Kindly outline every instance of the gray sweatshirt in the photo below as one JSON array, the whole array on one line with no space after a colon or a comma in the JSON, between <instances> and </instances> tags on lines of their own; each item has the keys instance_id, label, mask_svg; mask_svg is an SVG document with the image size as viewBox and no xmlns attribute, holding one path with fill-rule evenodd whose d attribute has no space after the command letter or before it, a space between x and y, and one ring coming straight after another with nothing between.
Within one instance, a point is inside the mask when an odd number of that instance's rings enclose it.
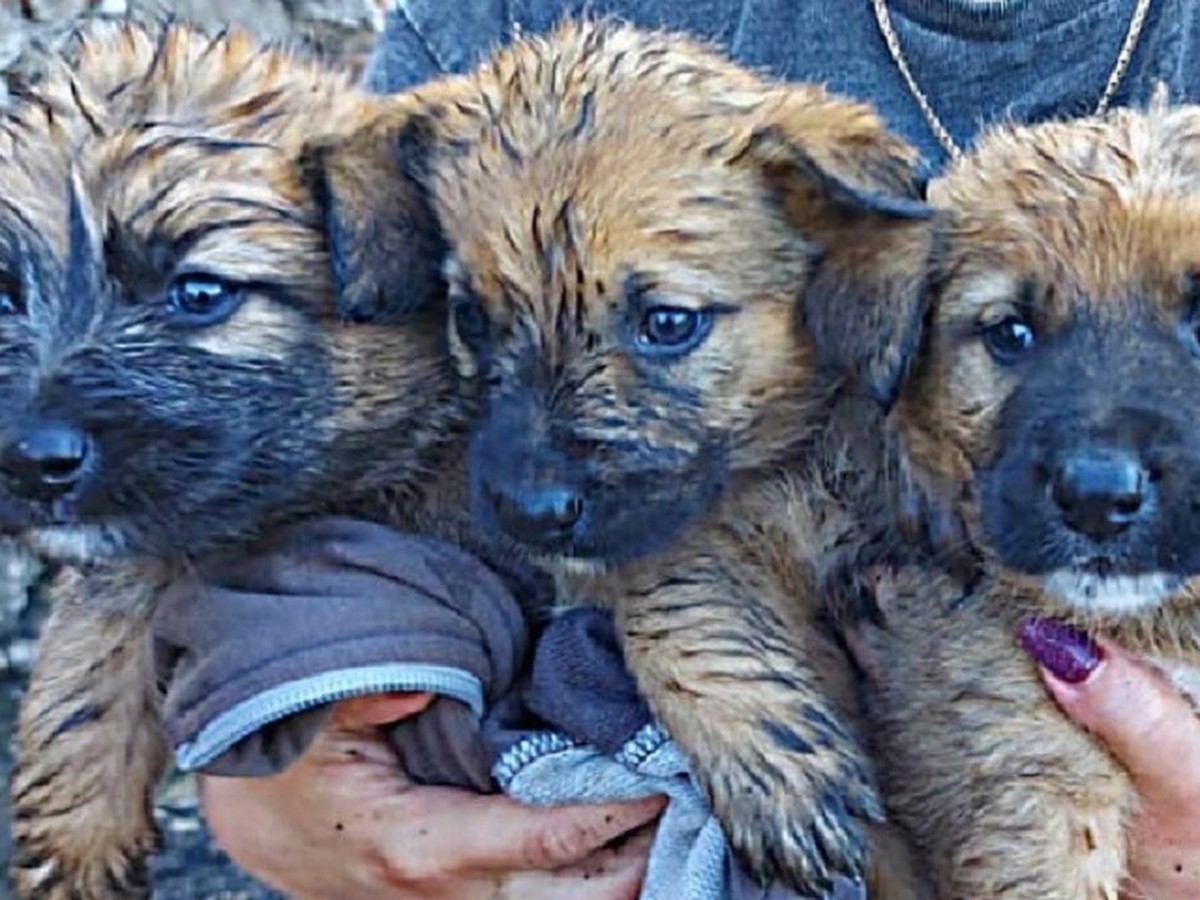
<instances>
[{"instance_id":1,"label":"gray sweatshirt","mask_svg":"<svg viewBox=\"0 0 1200 900\"><path fill-rule=\"evenodd\" d=\"M875 103L891 126L920 149L932 173L947 160L889 55L868 0L498 0L401 0L368 72L369 83L379 91L396 91L443 73L467 70L493 47L510 39L516 30L543 31L563 14L612 14L639 25L689 31L715 41L739 60L782 78L823 82L836 91ZM892 20L908 64L936 113L959 145L965 147L981 126L1007 117L1026 122L1092 112L1103 92L1129 26L1136 0L887 0ZM1200 101L1200 71L1196 50L1200 37L1200 5L1189 0L1153 0L1140 42L1112 105L1146 103L1156 80L1167 83L1172 99Z\"/></svg>"}]
</instances>

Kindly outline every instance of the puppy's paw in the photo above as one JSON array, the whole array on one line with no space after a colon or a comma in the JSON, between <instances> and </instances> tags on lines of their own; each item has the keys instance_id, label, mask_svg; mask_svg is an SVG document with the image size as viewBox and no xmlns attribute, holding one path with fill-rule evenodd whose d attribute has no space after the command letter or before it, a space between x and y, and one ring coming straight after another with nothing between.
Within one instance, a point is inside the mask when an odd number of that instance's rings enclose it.
<instances>
[{"instance_id":1,"label":"puppy's paw","mask_svg":"<svg viewBox=\"0 0 1200 900\"><path fill-rule=\"evenodd\" d=\"M143 834L140 840L119 846L112 844L92 848L86 857L81 858L66 854L47 854L36 850L16 835L16 851L11 872L14 900L148 900L151 896L149 859L159 846L157 831ZM53 837L47 832L43 838Z\"/></svg>"},{"instance_id":2,"label":"puppy's paw","mask_svg":"<svg viewBox=\"0 0 1200 900\"><path fill-rule=\"evenodd\" d=\"M859 882L865 877L868 853L867 823L883 821L883 811L868 758L850 735L818 709L805 710L804 727L782 721L763 722L751 740L733 748L726 744L724 756L707 760L705 772L713 806L740 861L749 873L763 882L778 881L806 896L825 897L837 875Z\"/></svg>"}]
</instances>

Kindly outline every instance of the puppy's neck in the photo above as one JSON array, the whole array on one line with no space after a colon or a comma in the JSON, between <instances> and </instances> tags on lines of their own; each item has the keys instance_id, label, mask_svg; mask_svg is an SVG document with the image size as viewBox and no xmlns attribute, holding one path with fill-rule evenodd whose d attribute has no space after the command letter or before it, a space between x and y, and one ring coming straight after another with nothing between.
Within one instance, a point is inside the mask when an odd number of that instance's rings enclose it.
<instances>
[{"instance_id":1,"label":"puppy's neck","mask_svg":"<svg viewBox=\"0 0 1200 900\"><path fill-rule=\"evenodd\" d=\"M1107 636L1126 648L1150 656L1200 668L1200 578L1192 578L1156 602L1141 604L1131 602L1088 605L1086 599L1068 600L1041 579L1003 569L994 557L987 560L988 576L983 589L1014 616L1033 614L1060 618L1090 634Z\"/></svg>"}]
</instances>

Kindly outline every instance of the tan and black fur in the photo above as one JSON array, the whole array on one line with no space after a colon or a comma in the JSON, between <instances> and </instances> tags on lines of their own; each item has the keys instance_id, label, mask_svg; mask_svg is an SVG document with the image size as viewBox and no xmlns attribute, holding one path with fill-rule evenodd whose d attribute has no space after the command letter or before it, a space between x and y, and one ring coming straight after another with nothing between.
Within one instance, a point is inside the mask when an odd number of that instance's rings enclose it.
<instances>
[{"instance_id":1,"label":"tan and black fur","mask_svg":"<svg viewBox=\"0 0 1200 900\"><path fill-rule=\"evenodd\" d=\"M414 91L423 111L371 128L359 140L393 146L401 182L424 186L438 214L447 241L451 348L465 384L483 406L470 448L472 507L482 528L556 574L561 603L601 603L615 611L629 665L659 719L686 750L742 861L755 873L819 894L836 874L860 878L866 870L868 824L881 818L874 781L854 718L854 693L845 658L823 619L845 571L883 545L881 508L857 518L856 502L875 503L881 480L870 449L916 327L930 228L914 179L915 152L887 132L871 110L810 86L769 83L689 39L602 22L564 23L546 37L520 40L468 76L448 78ZM685 353L645 346L645 329L694 328L698 337ZM375 308L378 291L367 291L357 315L403 314L399 307ZM847 368L863 376L852 384L839 375Z\"/></svg>"},{"instance_id":2,"label":"tan and black fur","mask_svg":"<svg viewBox=\"0 0 1200 900\"><path fill-rule=\"evenodd\" d=\"M944 548L976 554L979 582L967 587L918 569L903 570L872 649L881 675L873 701L881 775L890 812L911 829L927 854L943 899L1115 900L1126 887L1127 850L1122 829L1136 802L1129 779L1099 743L1060 714L1015 638L1026 617L1055 616L1151 657L1195 699L1200 700L1200 511L1195 504L1200 477L1200 109L1158 107L1095 119L993 130L929 189L949 218L928 324L914 370L893 413L917 514L939 524L932 530ZM1181 877L1197 860L1180 858Z\"/></svg>"},{"instance_id":3,"label":"tan and black fur","mask_svg":"<svg viewBox=\"0 0 1200 900\"><path fill-rule=\"evenodd\" d=\"M0 162L0 410L0 525L64 568L52 586L52 614L39 643L37 664L21 712L12 788L17 896L50 900L139 897L148 895L146 856L157 844L149 793L166 760L147 638L156 592L203 556L246 542L272 522L314 512L347 512L456 537L456 523L438 512L466 506L456 487L453 446L464 412L446 356L443 314L413 317L402 328L348 323L336 312L335 295L360 281L356 221L367 198L387 197L396 227L388 246L392 293L405 296L442 291L437 234L417 193L363 182L358 160L327 162L323 147L373 120L377 104L345 74L259 44L236 30L211 39L182 27L97 26L84 33L74 55L47 74L0 133L11 149Z\"/></svg>"}]
</instances>

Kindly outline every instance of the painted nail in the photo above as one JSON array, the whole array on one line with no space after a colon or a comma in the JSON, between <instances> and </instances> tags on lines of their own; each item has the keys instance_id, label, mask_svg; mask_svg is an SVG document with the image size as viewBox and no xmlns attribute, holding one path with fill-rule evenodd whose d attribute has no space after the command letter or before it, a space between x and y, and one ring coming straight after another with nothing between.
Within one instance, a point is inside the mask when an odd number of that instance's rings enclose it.
<instances>
[{"instance_id":1,"label":"painted nail","mask_svg":"<svg viewBox=\"0 0 1200 900\"><path fill-rule=\"evenodd\" d=\"M1034 660L1046 668L1058 679L1069 684L1078 684L1086 680L1102 660L1101 650L1085 633L1062 621L1052 618L1030 617L1022 621L1017 634L1017 642Z\"/></svg>"}]
</instances>

